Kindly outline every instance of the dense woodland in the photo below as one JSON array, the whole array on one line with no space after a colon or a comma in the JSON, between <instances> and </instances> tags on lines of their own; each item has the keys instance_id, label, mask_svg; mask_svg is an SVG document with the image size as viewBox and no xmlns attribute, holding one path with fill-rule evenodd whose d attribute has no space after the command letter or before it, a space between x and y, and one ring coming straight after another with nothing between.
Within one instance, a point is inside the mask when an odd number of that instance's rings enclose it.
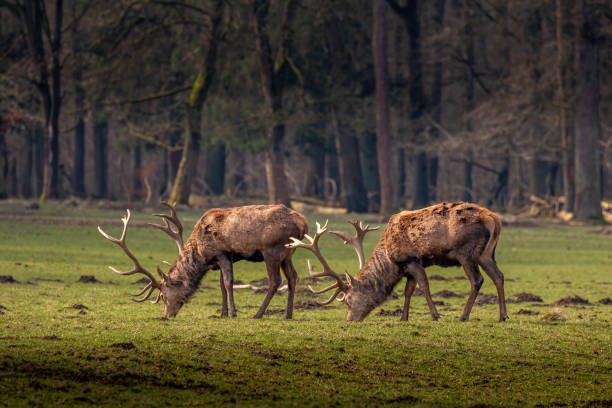
<instances>
[{"instance_id":1,"label":"dense woodland","mask_svg":"<svg viewBox=\"0 0 612 408\"><path fill-rule=\"evenodd\" d=\"M221 196L248 201L286 203L298 199L344 206L350 211L390 213L400 208L416 208L442 200L472 200L501 211L521 208L532 197L565 196L565 209L583 217L601 217L600 199L612 196L612 4L606 0L375 0L333 1L311 0L113 0L0 0L0 194L4 197L55 199L71 197L148 202L162 198L184 203L195 196Z\"/></svg>"}]
</instances>

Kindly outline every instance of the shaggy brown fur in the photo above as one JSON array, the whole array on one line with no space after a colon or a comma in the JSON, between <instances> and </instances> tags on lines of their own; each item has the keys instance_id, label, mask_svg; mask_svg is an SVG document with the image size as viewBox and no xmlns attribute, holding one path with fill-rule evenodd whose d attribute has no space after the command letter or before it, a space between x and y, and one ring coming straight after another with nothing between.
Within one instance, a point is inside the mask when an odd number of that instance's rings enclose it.
<instances>
[{"instance_id":1,"label":"shaggy brown fur","mask_svg":"<svg viewBox=\"0 0 612 408\"><path fill-rule=\"evenodd\" d=\"M501 222L498 216L487 209L471 203L456 202L444 203L413 211L403 211L391 217L376 247L368 260L355 277L351 279L349 287L343 300L349 305L347 320L362 320L373 309L384 301L404 275L408 279L405 291L405 301L402 320L408 319L410 299L418 282L425 295L433 320L437 319L439 315L431 298L427 279L424 268L431 265L448 266L462 266L471 283L470 295L460 319L467 320L483 280L478 268L479 264L493 281L498 291L500 310L500 322L507 318L503 283L504 279L494 260L494 253L501 230Z\"/></svg>"},{"instance_id":2,"label":"shaggy brown fur","mask_svg":"<svg viewBox=\"0 0 612 408\"><path fill-rule=\"evenodd\" d=\"M281 282L280 271L281 267L287 280L288 294L286 317L292 318L293 301L297 275L290 258L295 250L285 247L291 236L303 237L308 231L307 222L301 214L282 205L253 205L224 209L212 209L206 212L197 223L178 258L168 273L160 282L161 297L165 305L164 313L166 317L175 316L183 304L187 303L198 287L201 280L209 269L221 269L221 282L223 297L222 315L227 316L229 299L229 316L236 316L233 294L233 263L244 259L255 262L265 261L269 279L268 293L255 317L262 317L272 297L276 292Z\"/></svg>"}]
</instances>

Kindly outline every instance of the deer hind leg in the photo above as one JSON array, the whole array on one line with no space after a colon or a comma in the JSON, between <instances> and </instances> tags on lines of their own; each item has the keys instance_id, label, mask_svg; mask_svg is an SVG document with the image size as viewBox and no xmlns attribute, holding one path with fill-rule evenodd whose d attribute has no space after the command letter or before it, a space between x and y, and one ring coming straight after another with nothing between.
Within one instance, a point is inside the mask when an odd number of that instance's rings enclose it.
<instances>
[{"instance_id":1,"label":"deer hind leg","mask_svg":"<svg viewBox=\"0 0 612 408\"><path fill-rule=\"evenodd\" d=\"M400 321L407 321L409 314L409 309L411 297L415 290L417 282L412 275L408 275L405 290L405 300L401 318Z\"/></svg>"},{"instance_id":2,"label":"deer hind leg","mask_svg":"<svg viewBox=\"0 0 612 408\"><path fill-rule=\"evenodd\" d=\"M421 265L414 263L410 263L406 268L407 272L409 272L417 281L419 286L423 292L425 297L433 320L435 321L439 319L440 315L437 310L435 306L431 297L428 280L425 270Z\"/></svg>"},{"instance_id":3,"label":"deer hind leg","mask_svg":"<svg viewBox=\"0 0 612 408\"><path fill-rule=\"evenodd\" d=\"M498 297L500 317L500 322L505 321L508 317L506 307L505 295L504 290L504 276L497 266L495 261L492 258L488 257L484 259L479 259L479 263L486 273L493 281L496 287L498 293Z\"/></svg>"},{"instance_id":4,"label":"deer hind leg","mask_svg":"<svg viewBox=\"0 0 612 408\"><path fill-rule=\"evenodd\" d=\"M288 290L288 295L286 311L285 317L288 319L292 319L294 296L295 290L298 278L298 276L290 258L286 258L281 264L281 267L285 276L287 280Z\"/></svg>"},{"instance_id":5,"label":"deer hind leg","mask_svg":"<svg viewBox=\"0 0 612 408\"><path fill-rule=\"evenodd\" d=\"M221 317L227 317L228 315L228 299L226 291L224 281L223 274L220 270L220 287L222 295L222 302Z\"/></svg>"},{"instance_id":6,"label":"deer hind leg","mask_svg":"<svg viewBox=\"0 0 612 408\"><path fill-rule=\"evenodd\" d=\"M469 260L464 260L466 261L460 262L470 282L471 286L470 293L463 312L460 317L460 321L466 321L468 320L474 303L484 280L478 268L477 264Z\"/></svg>"},{"instance_id":7,"label":"deer hind leg","mask_svg":"<svg viewBox=\"0 0 612 408\"><path fill-rule=\"evenodd\" d=\"M269 284L268 292L260 308L253 318L261 318L264 314L272 297L273 297L281 283L280 270L280 262L276 261L272 261L264 259L266 266L268 274Z\"/></svg>"},{"instance_id":8,"label":"deer hind leg","mask_svg":"<svg viewBox=\"0 0 612 408\"><path fill-rule=\"evenodd\" d=\"M219 256L217 262L221 271L220 283L223 295L223 303L221 315L224 316L228 316L228 307L227 303L229 303L229 317L236 317L236 312L233 293L233 266L231 261L225 256Z\"/></svg>"}]
</instances>

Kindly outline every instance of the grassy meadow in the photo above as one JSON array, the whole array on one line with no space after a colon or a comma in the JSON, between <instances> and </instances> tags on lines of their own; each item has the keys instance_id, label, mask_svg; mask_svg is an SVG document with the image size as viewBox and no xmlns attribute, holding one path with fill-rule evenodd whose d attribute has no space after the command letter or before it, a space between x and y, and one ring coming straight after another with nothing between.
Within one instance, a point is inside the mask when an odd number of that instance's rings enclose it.
<instances>
[{"instance_id":1,"label":"grassy meadow","mask_svg":"<svg viewBox=\"0 0 612 408\"><path fill-rule=\"evenodd\" d=\"M498 304L475 305L469 322L458 322L470 286L461 268L428 268L431 290L443 318L432 323L423 296L413 297L409 322L400 322L396 310L403 305L403 281L395 288L396 295L360 323L346 323L346 307L336 301L326 309L314 307L304 279L298 286L293 321L283 317L287 294L276 294L263 320L251 319L266 295L247 289L235 290L238 319L220 319L219 271L210 271L202 281L201 289L173 320L162 320L162 304L134 303L129 295L141 289L140 276L118 276L107 269L108 264L127 271L133 266L123 252L96 232L97 224L113 236L120 236L122 209L85 209L48 204L37 210L26 210L20 205L0 205L0 276L17 282L0 283L0 406L100 406L119 407L188 406L413 406L417 407L556 406L589 407L612 406L612 306L598 301L612 296L612 235L596 233L594 227L565 226L549 222L503 228L496 258L506 278L506 295L512 300L525 293L541 297L541 302L508 303L510 321L498 323ZM126 243L147 269L153 272L157 264L176 259L176 245L168 236L145 225L162 208L134 210ZM352 249L333 236L322 237L320 247L335 271L356 273L358 261ZM246 283L266 277L264 263L235 263L235 278ZM307 277L306 259L313 254L300 248L293 258L300 277ZM197 210L178 210L187 231L201 215ZM345 216L330 217L330 229L352 230ZM364 250L369 253L380 235L381 230L368 234ZM561 299L578 296L589 304L554 305ZM481 293L495 294L494 284L486 277ZM98 283L78 283L82 275L94 275ZM311 231L315 222L328 217L308 215Z\"/></svg>"}]
</instances>

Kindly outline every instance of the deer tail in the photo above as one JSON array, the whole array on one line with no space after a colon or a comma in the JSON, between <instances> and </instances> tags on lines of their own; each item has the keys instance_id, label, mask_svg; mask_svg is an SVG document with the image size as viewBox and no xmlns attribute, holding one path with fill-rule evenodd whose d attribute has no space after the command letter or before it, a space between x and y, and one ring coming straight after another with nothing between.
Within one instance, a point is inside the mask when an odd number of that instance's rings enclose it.
<instances>
[{"instance_id":1,"label":"deer tail","mask_svg":"<svg viewBox=\"0 0 612 408\"><path fill-rule=\"evenodd\" d=\"M481 256L487 256L494 260L495 260L495 251L497 244L501 231L501 221L500 217L496 214L492 212L487 212L489 213L483 214L482 219L485 225L489 232L489 239L487 243Z\"/></svg>"}]
</instances>

